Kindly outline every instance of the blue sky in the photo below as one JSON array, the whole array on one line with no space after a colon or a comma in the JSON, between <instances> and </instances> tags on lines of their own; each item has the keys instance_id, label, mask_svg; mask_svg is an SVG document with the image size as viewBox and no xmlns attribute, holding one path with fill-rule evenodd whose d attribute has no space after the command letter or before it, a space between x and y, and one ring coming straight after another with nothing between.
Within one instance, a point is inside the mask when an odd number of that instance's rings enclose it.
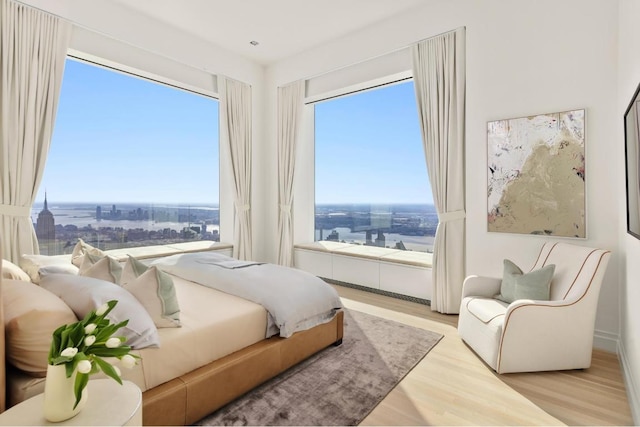
<instances>
[{"instance_id":1,"label":"blue sky","mask_svg":"<svg viewBox=\"0 0 640 427\"><path fill-rule=\"evenodd\" d=\"M70 59L67 61L52 143L36 204L43 201L45 188L50 203L63 202L116 203L132 202L156 204L170 203L206 204L219 203L218 101L213 99ZM413 83L410 81L315 104L316 116L316 203L432 203L413 92Z\"/></svg>"},{"instance_id":2,"label":"blue sky","mask_svg":"<svg viewBox=\"0 0 640 427\"><path fill-rule=\"evenodd\" d=\"M217 100L73 60L67 60L52 142L43 179L35 203L42 203L46 189L49 202L99 202L104 203L127 202L154 203L218 203L219 196L218 159L218 104Z\"/></svg>"},{"instance_id":3,"label":"blue sky","mask_svg":"<svg viewBox=\"0 0 640 427\"><path fill-rule=\"evenodd\" d=\"M315 104L315 148L316 170L315 194L317 203L433 203L426 167L415 100L413 82L409 81L325 101Z\"/></svg>"}]
</instances>

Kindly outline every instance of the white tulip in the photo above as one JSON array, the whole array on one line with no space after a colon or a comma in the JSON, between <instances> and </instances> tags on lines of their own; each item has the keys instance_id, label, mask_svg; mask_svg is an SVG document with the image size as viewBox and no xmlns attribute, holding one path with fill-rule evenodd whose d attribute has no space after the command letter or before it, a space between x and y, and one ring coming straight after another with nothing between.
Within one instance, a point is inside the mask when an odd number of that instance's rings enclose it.
<instances>
[{"instance_id":1,"label":"white tulip","mask_svg":"<svg viewBox=\"0 0 640 427\"><path fill-rule=\"evenodd\" d=\"M123 356L122 356L121 360L122 366L128 369L130 369L134 367L136 363L136 359L132 356L128 354Z\"/></svg>"},{"instance_id":2,"label":"white tulip","mask_svg":"<svg viewBox=\"0 0 640 427\"><path fill-rule=\"evenodd\" d=\"M105 344L107 348L116 348L120 346L121 342L119 338L113 337L107 340Z\"/></svg>"},{"instance_id":3,"label":"white tulip","mask_svg":"<svg viewBox=\"0 0 640 427\"><path fill-rule=\"evenodd\" d=\"M78 362L77 368L78 372L83 374L87 374L91 371L92 367L92 365L90 361L85 359Z\"/></svg>"},{"instance_id":4,"label":"white tulip","mask_svg":"<svg viewBox=\"0 0 640 427\"><path fill-rule=\"evenodd\" d=\"M84 343L86 347L93 345L95 343L96 339L95 335L90 335L86 337L85 336Z\"/></svg>"},{"instance_id":5,"label":"white tulip","mask_svg":"<svg viewBox=\"0 0 640 427\"><path fill-rule=\"evenodd\" d=\"M67 347L61 352L61 356L66 357L70 357L72 358L77 354L78 350L77 348Z\"/></svg>"},{"instance_id":6,"label":"white tulip","mask_svg":"<svg viewBox=\"0 0 640 427\"><path fill-rule=\"evenodd\" d=\"M100 306L96 312L96 315L100 316L104 314L108 309L109 307L107 303L104 303L101 307Z\"/></svg>"},{"instance_id":7,"label":"white tulip","mask_svg":"<svg viewBox=\"0 0 640 427\"><path fill-rule=\"evenodd\" d=\"M96 324L92 323L86 326L85 325L84 331L86 335L92 334L95 330L97 326Z\"/></svg>"}]
</instances>

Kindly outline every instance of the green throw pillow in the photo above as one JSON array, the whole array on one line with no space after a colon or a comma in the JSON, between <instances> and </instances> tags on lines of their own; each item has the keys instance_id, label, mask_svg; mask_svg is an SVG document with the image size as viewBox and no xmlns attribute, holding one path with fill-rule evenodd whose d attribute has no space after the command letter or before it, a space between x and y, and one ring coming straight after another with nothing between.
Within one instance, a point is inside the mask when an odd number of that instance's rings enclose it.
<instances>
[{"instance_id":1,"label":"green throw pillow","mask_svg":"<svg viewBox=\"0 0 640 427\"><path fill-rule=\"evenodd\" d=\"M548 265L540 269L524 274L521 269L510 260L504 259L504 269L500 292L495 298L507 303L520 299L543 300L549 300L550 292L550 286L555 268L554 264Z\"/></svg>"}]
</instances>

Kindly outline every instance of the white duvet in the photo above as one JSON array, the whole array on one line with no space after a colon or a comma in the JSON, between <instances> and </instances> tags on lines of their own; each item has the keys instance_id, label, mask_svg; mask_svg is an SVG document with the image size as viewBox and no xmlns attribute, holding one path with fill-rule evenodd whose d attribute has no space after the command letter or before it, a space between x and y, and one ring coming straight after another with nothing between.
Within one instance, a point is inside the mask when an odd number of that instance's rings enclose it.
<instances>
[{"instance_id":1,"label":"white duvet","mask_svg":"<svg viewBox=\"0 0 640 427\"><path fill-rule=\"evenodd\" d=\"M187 280L231 294L262 305L269 313L266 338L278 334L282 337L289 337L295 332L308 329L331 320L342 306L340 299L334 288L312 274L297 269L270 264L239 261L227 256L212 252L179 254L162 258L151 263L162 270Z\"/></svg>"}]
</instances>

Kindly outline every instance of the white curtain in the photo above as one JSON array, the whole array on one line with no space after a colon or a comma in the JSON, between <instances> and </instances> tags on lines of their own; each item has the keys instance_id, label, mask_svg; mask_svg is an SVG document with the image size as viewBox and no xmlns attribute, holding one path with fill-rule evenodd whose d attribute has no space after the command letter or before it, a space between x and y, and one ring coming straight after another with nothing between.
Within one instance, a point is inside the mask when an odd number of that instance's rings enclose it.
<instances>
[{"instance_id":1,"label":"white curtain","mask_svg":"<svg viewBox=\"0 0 640 427\"><path fill-rule=\"evenodd\" d=\"M247 84L224 77L219 75L218 82L220 101L220 116L221 144L225 144L228 148L229 158L227 159L232 169L234 189L234 202L235 208L233 254L235 258L242 260L252 260L251 198L252 140L251 122L252 118L251 87Z\"/></svg>"},{"instance_id":2,"label":"white curtain","mask_svg":"<svg viewBox=\"0 0 640 427\"><path fill-rule=\"evenodd\" d=\"M465 30L462 28L421 42L412 47L414 82L428 172L439 220L434 243L432 310L444 313L459 313L462 285L465 275L465 149L464 145L465 59Z\"/></svg>"},{"instance_id":3,"label":"white curtain","mask_svg":"<svg viewBox=\"0 0 640 427\"><path fill-rule=\"evenodd\" d=\"M285 266L293 266L293 230L292 217L293 185L295 168L296 148L301 126L305 85L305 81L299 81L287 86L278 88L277 109L278 116L277 129L278 179L278 203L279 207L278 224L279 245L278 252L278 263Z\"/></svg>"},{"instance_id":4,"label":"white curtain","mask_svg":"<svg viewBox=\"0 0 640 427\"><path fill-rule=\"evenodd\" d=\"M30 213L43 174L52 135L70 35L71 24L56 17L10 0L1 0L0 11L0 176L0 232L2 236L3 253L6 259L17 263L22 254L39 254L38 244Z\"/></svg>"}]
</instances>

